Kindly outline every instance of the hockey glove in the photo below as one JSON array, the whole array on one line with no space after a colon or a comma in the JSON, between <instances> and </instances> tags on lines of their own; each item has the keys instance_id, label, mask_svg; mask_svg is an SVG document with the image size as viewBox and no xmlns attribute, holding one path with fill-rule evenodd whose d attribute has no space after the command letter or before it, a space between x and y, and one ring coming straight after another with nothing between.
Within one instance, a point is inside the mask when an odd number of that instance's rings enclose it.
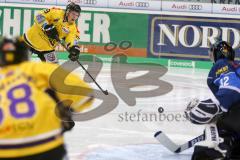
<instances>
[{"instance_id":1,"label":"hockey glove","mask_svg":"<svg viewBox=\"0 0 240 160\"><path fill-rule=\"evenodd\" d=\"M196 124L206 124L210 123L215 120L216 117L222 113L220 106L215 103L210 99L202 101L198 100L199 99L195 99L188 103L186 110L184 111L187 118L189 120L193 123Z\"/></svg>"},{"instance_id":2,"label":"hockey glove","mask_svg":"<svg viewBox=\"0 0 240 160\"><path fill-rule=\"evenodd\" d=\"M62 133L67 132L65 131L70 131L75 125L75 123L72 119L72 114L74 111L73 109L68 106L65 105L61 102L60 101L57 105L55 112L58 117L59 118L61 119L62 129Z\"/></svg>"},{"instance_id":3,"label":"hockey glove","mask_svg":"<svg viewBox=\"0 0 240 160\"><path fill-rule=\"evenodd\" d=\"M78 45L75 45L71 47L70 46L69 51L70 53L68 57L71 61L77 61L79 59L80 49Z\"/></svg>"},{"instance_id":4,"label":"hockey glove","mask_svg":"<svg viewBox=\"0 0 240 160\"><path fill-rule=\"evenodd\" d=\"M55 26L50 24L47 24L43 26L43 29L45 33L48 37L48 38L53 39L54 39L58 40L59 38L59 36L57 30Z\"/></svg>"}]
</instances>

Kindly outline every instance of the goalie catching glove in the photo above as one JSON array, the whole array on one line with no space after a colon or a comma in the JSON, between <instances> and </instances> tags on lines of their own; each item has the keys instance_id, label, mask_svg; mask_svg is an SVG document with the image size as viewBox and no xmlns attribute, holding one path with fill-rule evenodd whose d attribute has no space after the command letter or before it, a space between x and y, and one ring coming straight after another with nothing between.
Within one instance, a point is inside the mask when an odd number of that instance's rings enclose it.
<instances>
[{"instance_id":1,"label":"goalie catching glove","mask_svg":"<svg viewBox=\"0 0 240 160\"><path fill-rule=\"evenodd\" d=\"M193 99L187 106L186 110L184 111L187 118L189 120L193 123L196 124L207 124L212 122L216 117L218 115L222 113L222 111L219 105L213 102L212 99L208 99L208 100L201 101L197 99Z\"/></svg>"},{"instance_id":2,"label":"goalie catching glove","mask_svg":"<svg viewBox=\"0 0 240 160\"><path fill-rule=\"evenodd\" d=\"M44 24L43 27L43 29L45 33L48 37L48 38L53 39L54 39L58 40L59 38L59 36L57 30L55 26L51 24Z\"/></svg>"},{"instance_id":3,"label":"goalie catching glove","mask_svg":"<svg viewBox=\"0 0 240 160\"><path fill-rule=\"evenodd\" d=\"M69 53L70 53L68 57L71 61L77 61L79 59L80 49L78 45L75 45L69 48Z\"/></svg>"}]
</instances>

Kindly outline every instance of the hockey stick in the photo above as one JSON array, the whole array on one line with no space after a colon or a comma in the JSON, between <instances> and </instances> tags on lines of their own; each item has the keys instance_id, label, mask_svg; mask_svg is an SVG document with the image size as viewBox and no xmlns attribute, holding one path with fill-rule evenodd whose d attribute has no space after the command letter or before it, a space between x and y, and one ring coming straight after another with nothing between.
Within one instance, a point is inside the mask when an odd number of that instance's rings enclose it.
<instances>
[{"instance_id":1,"label":"hockey stick","mask_svg":"<svg viewBox=\"0 0 240 160\"><path fill-rule=\"evenodd\" d=\"M77 62L89 76L90 78L91 76L91 78L101 91L106 95L108 95L108 91L107 90L103 90L101 87L91 75L80 62L78 59Z\"/></svg>"},{"instance_id":2,"label":"hockey stick","mask_svg":"<svg viewBox=\"0 0 240 160\"><path fill-rule=\"evenodd\" d=\"M92 76L80 62L79 60L76 61L88 75L94 82L101 91L106 95L108 95L108 91L107 90L103 90L101 87ZM59 43L63 46L66 51L70 54L70 52L66 46L60 41L62 40L58 40Z\"/></svg>"},{"instance_id":3,"label":"hockey stick","mask_svg":"<svg viewBox=\"0 0 240 160\"><path fill-rule=\"evenodd\" d=\"M199 136L192 139L181 145L179 145L173 142L166 134L161 131L159 131L155 133L154 137L164 146L169 150L175 153L179 153L185 150L190 148L196 144L197 143L201 141L205 140L205 134L199 135Z\"/></svg>"}]
</instances>

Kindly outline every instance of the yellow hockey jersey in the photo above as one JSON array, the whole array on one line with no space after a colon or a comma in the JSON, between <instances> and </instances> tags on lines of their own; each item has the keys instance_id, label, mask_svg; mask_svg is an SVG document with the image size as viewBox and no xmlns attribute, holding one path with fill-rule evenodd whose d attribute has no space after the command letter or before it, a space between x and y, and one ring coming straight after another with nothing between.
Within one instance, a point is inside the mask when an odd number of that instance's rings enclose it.
<instances>
[{"instance_id":1,"label":"yellow hockey jersey","mask_svg":"<svg viewBox=\"0 0 240 160\"><path fill-rule=\"evenodd\" d=\"M24 62L18 65L11 65L0 69L0 158L28 156L46 151L54 148L64 143L62 134L61 133L61 120L55 114L56 101L51 96L45 92L49 87L49 79L53 72L57 67L58 65L41 62ZM88 89L82 91L87 95L92 94L92 89L83 81L77 76L69 73L65 80L53 76L54 79L51 83L54 88L57 98L62 101L68 99L73 101L74 110L80 111L91 106L93 101L92 96L74 95L57 92L59 90L63 90L59 84L65 83L67 85L84 87ZM62 69L61 73L67 72ZM75 90L68 90L68 93Z\"/></svg>"},{"instance_id":2,"label":"yellow hockey jersey","mask_svg":"<svg viewBox=\"0 0 240 160\"><path fill-rule=\"evenodd\" d=\"M47 9L39 11L39 13L35 16L33 25L24 35L24 39L27 44L34 49L40 52L46 52L55 50L56 45L57 46L58 42L55 40L50 40L44 32L42 28L43 24L47 23L48 24L53 24L56 28L58 32L59 36L60 39L64 39L68 47L78 44L80 34L75 23L71 24L65 21L64 17L65 11L61 9L57 8L50 8L52 9Z\"/></svg>"}]
</instances>

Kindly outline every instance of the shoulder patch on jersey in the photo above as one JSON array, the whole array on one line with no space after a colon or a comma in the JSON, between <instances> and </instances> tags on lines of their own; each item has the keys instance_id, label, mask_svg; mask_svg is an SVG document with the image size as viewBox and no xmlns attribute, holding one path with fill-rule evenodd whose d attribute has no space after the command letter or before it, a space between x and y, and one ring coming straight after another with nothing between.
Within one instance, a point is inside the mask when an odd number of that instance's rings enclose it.
<instances>
[{"instance_id":1,"label":"shoulder patch on jersey","mask_svg":"<svg viewBox=\"0 0 240 160\"><path fill-rule=\"evenodd\" d=\"M43 23L41 22L45 21L45 17L43 15L39 14L36 16L36 19L38 23Z\"/></svg>"},{"instance_id":2,"label":"shoulder patch on jersey","mask_svg":"<svg viewBox=\"0 0 240 160\"><path fill-rule=\"evenodd\" d=\"M223 73L227 72L228 70L228 66L225 66L221 68L216 71L216 76L221 75Z\"/></svg>"}]
</instances>

